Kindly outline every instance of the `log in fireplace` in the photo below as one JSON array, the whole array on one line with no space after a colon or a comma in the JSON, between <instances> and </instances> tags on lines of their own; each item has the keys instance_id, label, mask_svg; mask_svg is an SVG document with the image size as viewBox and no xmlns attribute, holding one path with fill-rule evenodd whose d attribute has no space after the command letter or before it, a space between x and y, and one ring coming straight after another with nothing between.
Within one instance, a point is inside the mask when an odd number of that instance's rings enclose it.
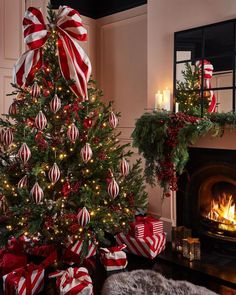
<instances>
[{"instance_id":1,"label":"log in fireplace","mask_svg":"<svg viewBox=\"0 0 236 295\"><path fill-rule=\"evenodd\" d=\"M199 148L190 148L190 159L186 168L186 173L181 176L179 180L179 190L177 193L177 224L186 226L192 228L193 232L200 237L202 241L205 245L228 253L236 251L236 151L232 150L211 149Z\"/></svg>"}]
</instances>

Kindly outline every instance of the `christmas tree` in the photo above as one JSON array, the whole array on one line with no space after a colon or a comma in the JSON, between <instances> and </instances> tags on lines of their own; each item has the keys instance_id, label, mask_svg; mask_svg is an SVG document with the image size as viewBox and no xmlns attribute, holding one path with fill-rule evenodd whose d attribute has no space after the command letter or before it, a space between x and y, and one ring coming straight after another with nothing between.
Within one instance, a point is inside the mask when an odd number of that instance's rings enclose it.
<instances>
[{"instance_id":1,"label":"christmas tree","mask_svg":"<svg viewBox=\"0 0 236 295\"><path fill-rule=\"evenodd\" d=\"M0 120L1 130L0 138L2 143L1 150L0 175L1 199L0 205L1 215L1 244L6 244L10 237L23 237L42 245L54 245L58 248L68 247L78 241L83 241L83 249L80 256L85 256L90 242L100 245L108 243L106 233L114 234L124 230L134 218L137 208L146 208L147 202L139 160L130 167L128 159L132 154L127 145L121 145L118 138L119 134L116 130L119 115L112 110L112 103L106 104L101 100L102 93L91 79L87 85L91 69L89 59L78 43L85 40L87 35L78 12L68 7L61 7L57 14L49 9L49 26L45 25L41 12L34 8L28 8L23 22L25 41L29 47L28 51L21 56L14 69L15 84L14 99L5 118Z\"/></svg>"}]
</instances>

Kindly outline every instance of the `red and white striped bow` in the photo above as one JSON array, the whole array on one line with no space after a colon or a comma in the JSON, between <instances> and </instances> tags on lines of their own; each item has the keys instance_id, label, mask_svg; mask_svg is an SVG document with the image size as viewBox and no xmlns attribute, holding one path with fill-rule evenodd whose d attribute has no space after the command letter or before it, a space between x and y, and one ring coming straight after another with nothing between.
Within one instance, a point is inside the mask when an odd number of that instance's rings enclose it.
<instances>
[{"instance_id":1,"label":"red and white striped bow","mask_svg":"<svg viewBox=\"0 0 236 295\"><path fill-rule=\"evenodd\" d=\"M59 63L62 75L67 80L72 80L75 82L70 87L75 94L77 96L83 99L83 100L87 98L87 85L91 72L91 64L89 58L81 47L78 41L85 41L87 38L87 31L82 24L82 21L79 13L75 10L66 6L61 6L59 9L55 25L55 30L57 30L58 39L57 42L57 47ZM23 22L24 36L24 40L29 48L18 60L15 65L13 71L13 83L18 84L19 86L32 84L36 70L42 67L42 47L47 40L50 33L47 28L40 10L31 7L26 10Z\"/></svg>"},{"instance_id":2,"label":"red and white striped bow","mask_svg":"<svg viewBox=\"0 0 236 295\"><path fill-rule=\"evenodd\" d=\"M205 85L206 89L212 88L211 87L211 81L210 81L213 75L213 72L214 68L212 64L208 61L207 60L203 60L203 68ZM210 104L208 108L208 112L211 113L216 111L216 98L214 92L215 91L210 90L210 100L211 98ZM200 71L201 73L202 67L202 61L197 61L196 64Z\"/></svg>"}]
</instances>

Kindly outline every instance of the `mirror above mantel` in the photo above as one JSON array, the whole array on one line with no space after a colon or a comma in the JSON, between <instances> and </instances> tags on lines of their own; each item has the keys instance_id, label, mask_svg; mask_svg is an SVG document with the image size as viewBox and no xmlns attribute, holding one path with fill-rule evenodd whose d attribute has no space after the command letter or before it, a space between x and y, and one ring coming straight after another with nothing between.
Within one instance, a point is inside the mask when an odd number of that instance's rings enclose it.
<instances>
[{"instance_id":1,"label":"mirror above mantel","mask_svg":"<svg viewBox=\"0 0 236 295\"><path fill-rule=\"evenodd\" d=\"M174 98L178 105L180 111L184 111L191 114L203 116L205 113L214 112L228 112L235 111L235 69L236 47L235 39L236 25L236 19L226 21L222 22L182 31L176 32L174 38Z\"/></svg>"}]
</instances>

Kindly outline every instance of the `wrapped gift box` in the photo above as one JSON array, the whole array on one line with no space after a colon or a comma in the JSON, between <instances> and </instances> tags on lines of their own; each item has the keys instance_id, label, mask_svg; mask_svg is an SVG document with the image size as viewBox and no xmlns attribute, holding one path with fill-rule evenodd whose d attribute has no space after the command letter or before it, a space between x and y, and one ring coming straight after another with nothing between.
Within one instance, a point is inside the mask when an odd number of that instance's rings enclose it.
<instances>
[{"instance_id":1,"label":"wrapped gift box","mask_svg":"<svg viewBox=\"0 0 236 295\"><path fill-rule=\"evenodd\" d=\"M62 271L58 271L49 275L49 278L57 278L56 283L58 290L59 294L62 295L93 295L93 287L91 278L88 273L87 269L83 267L77 268L73 268L71 267L66 270Z\"/></svg>"},{"instance_id":2,"label":"wrapped gift box","mask_svg":"<svg viewBox=\"0 0 236 295\"><path fill-rule=\"evenodd\" d=\"M2 276L18 268L26 266L27 262L27 257L23 254L11 253L10 251L3 249L4 250L0 250L0 276Z\"/></svg>"},{"instance_id":3,"label":"wrapped gift box","mask_svg":"<svg viewBox=\"0 0 236 295\"><path fill-rule=\"evenodd\" d=\"M166 239L166 233L162 233L158 234L144 238L137 239L129 235L124 235L126 234L121 233L115 236L116 240L119 245L125 244L128 247L124 250L137 255L146 257L152 259L154 258L165 249Z\"/></svg>"},{"instance_id":4,"label":"wrapped gift box","mask_svg":"<svg viewBox=\"0 0 236 295\"><path fill-rule=\"evenodd\" d=\"M83 246L83 242L84 241L80 240L78 241L73 245L68 247L69 250L79 256L81 255L81 253ZM92 256L96 255L96 246L93 242L89 241L88 246L88 251L84 258L88 258Z\"/></svg>"},{"instance_id":5,"label":"wrapped gift box","mask_svg":"<svg viewBox=\"0 0 236 295\"><path fill-rule=\"evenodd\" d=\"M101 256L101 261L107 271L111 271L123 269L127 266L127 257L125 252L123 250L127 247L124 244L116 247L104 248L100 248Z\"/></svg>"},{"instance_id":6,"label":"wrapped gift box","mask_svg":"<svg viewBox=\"0 0 236 295\"><path fill-rule=\"evenodd\" d=\"M163 233L163 222L150 216L142 217L144 216L139 216L137 217L136 217L135 221L130 224L130 230L129 235L136 238L142 238L155 235L162 233Z\"/></svg>"}]
</instances>

